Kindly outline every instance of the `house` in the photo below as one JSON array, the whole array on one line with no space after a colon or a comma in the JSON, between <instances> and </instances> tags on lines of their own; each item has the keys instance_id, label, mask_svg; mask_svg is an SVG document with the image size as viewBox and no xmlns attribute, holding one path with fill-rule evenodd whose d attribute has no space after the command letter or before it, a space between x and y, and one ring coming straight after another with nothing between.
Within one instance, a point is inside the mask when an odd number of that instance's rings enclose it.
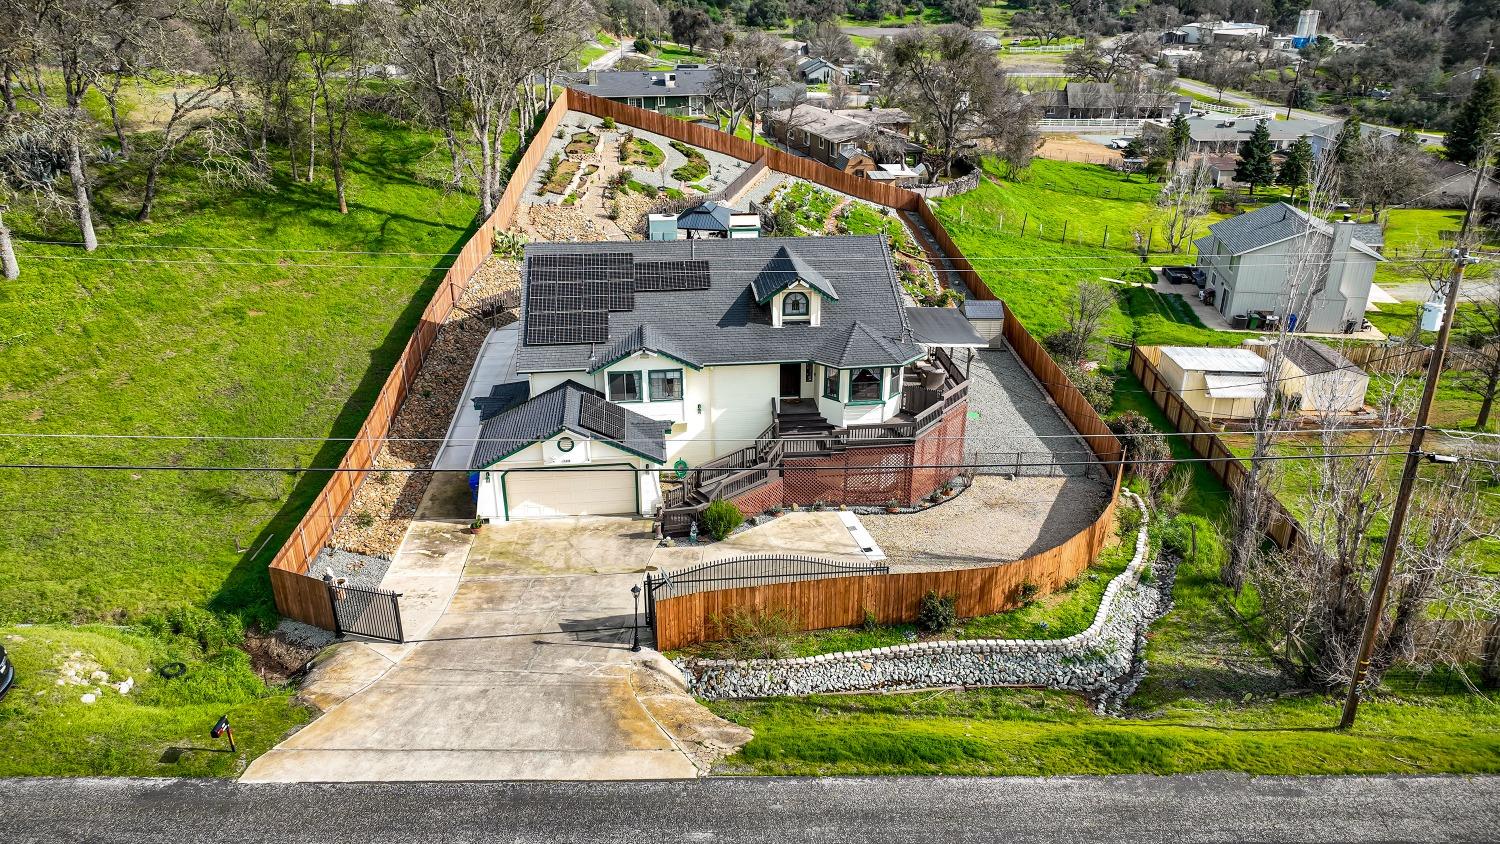
<instances>
[{"instance_id":1,"label":"house","mask_svg":"<svg viewBox=\"0 0 1500 844\"><path fill-rule=\"evenodd\" d=\"M921 152L922 147L907 139L911 118L899 109L847 109L835 111L805 106L799 108L774 111L766 115L766 128L770 134L788 148L847 173L863 175L875 170L879 164L905 163L906 156Z\"/></svg>"},{"instance_id":2,"label":"house","mask_svg":"<svg viewBox=\"0 0 1500 844\"><path fill-rule=\"evenodd\" d=\"M1283 341L1280 372L1276 383L1278 390L1292 400L1293 405L1305 411L1326 412L1354 412L1363 408L1370 379L1368 374L1337 351L1322 343L1308 338L1292 337ZM1246 344L1263 357L1269 357L1273 345L1269 343Z\"/></svg>"},{"instance_id":3,"label":"house","mask_svg":"<svg viewBox=\"0 0 1500 844\"><path fill-rule=\"evenodd\" d=\"M706 114L715 82L715 70L700 66L685 66L666 71L591 71L585 74L572 75L567 83L569 87L613 101L673 116L694 116Z\"/></svg>"},{"instance_id":4,"label":"house","mask_svg":"<svg viewBox=\"0 0 1500 844\"><path fill-rule=\"evenodd\" d=\"M1198 45L1214 44L1239 47L1248 47L1256 45L1269 34L1269 28L1265 25L1252 23L1221 21L1205 21L1184 24L1164 34L1163 39L1166 43Z\"/></svg>"},{"instance_id":5,"label":"house","mask_svg":"<svg viewBox=\"0 0 1500 844\"><path fill-rule=\"evenodd\" d=\"M820 57L807 56L796 63L796 77L807 84L829 84L837 78L849 76L849 69Z\"/></svg>"},{"instance_id":6,"label":"house","mask_svg":"<svg viewBox=\"0 0 1500 844\"><path fill-rule=\"evenodd\" d=\"M796 458L802 466L848 466L858 451L882 467L899 457L907 468L880 468L882 482L898 485L903 500L929 494L953 475L930 470L956 441L960 457L967 380L942 347L986 345L958 309L906 307L885 237L866 236L529 244L523 266L523 316L512 363L514 378L473 399L484 420L472 460L479 516L493 521L590 514L696 513L713 498L753 494L760 484L780 483L769 461ZM823 489L785 492L830 500ZM688 519L670 523L685 531Z\"/></svg>"},{"instance_id":7,"label":"house","mask_svg":"<svg viewBox=\"0 0 1500 844\"><path fill-rule=\"evenodd\" d=\"M1201 162L1208 171L1214 187L1225 188L1235 184L1234 174L1238 167L1239 159L1237 155L1199 155L1189 162L1193 164Z\"/></svg>"},{"instance_id":8,"label":"house","mask_svg":"<svg viewBox=\"0 0 1500 844\"><path fill-rule=\"evenodd\" d=\"M1329 124L1325 121L1294 118L1287 120L1272 119L1271 115L1255 115L1242 117L1196 114L1187 118L1190 134L1189 153L1221 154L1234 154L1262 120L1266 122L1273 146L1283 152L1299 138L1306 137L1317 146L1314 139L1319 131L1325 131ZM1158 119L1145 122L1141 130L1146 134L1163 135L1168 131L1171 119Z\"/></svg>"},{"instance_id":9,"label":"house","mask_svg":"<svg viewBox=\"0 0 1500 844\"><path fill-rule=\"evenodd\" d=\"M760 215L753 212L740 212L729 206L713 200L709 200L685 210L679 214L648 214L648 240L663 241L679 239L722 238L732 239L760 237Z\"/></svg>"},{"instance_id":10,"label":"house","mask_svg":"<svg viewBox=\"0 0 1500 844\"><path fill-rule=\"evenodd\" d=\"M1191 113L1192 99L1176 95L1159 99L1150 97L1140 98L1126 96L1112 83L1086 82L1069 82L1061 89L1038 95L1043 102L1044 117L1050 119L1141 119L1169 117L1178 113Z\"/></svg>"},{"instance_id":11,"label":"house","mask_svg":"<svg viewBox=\"0 0 1500 844\"><path fill-rule=\"evenodd\" d=\"M1186 404L1201 416L1210 419L1254 417L1258 403L1265 395L1267 361L1249 349L1240 348L1187 347L1165 346L1159 349L1160 355L1157 366L1163 380Z\"/></svg>"},{"instance_id":12,"label":"house","mask_svg":"<svg viewBox=\"0 0 1500 844\"><path fill-rule=\"evenodd\" d=\"M1285 203L1275 203L1211 225L1208 235L1196 241L1198 264L1207 277L1204 294L1227 319L1243 328L1251 317L1263 316L1287 320L1290 329L1318 333L1350 333L1361 328L1377 264L1384 260L1379 251L1382 238L1378 224L1361 224L1347 220L1331 224ZM1300 290L1290 290L1294 278L1300 276Z\"/></svg>"}]
</instances>

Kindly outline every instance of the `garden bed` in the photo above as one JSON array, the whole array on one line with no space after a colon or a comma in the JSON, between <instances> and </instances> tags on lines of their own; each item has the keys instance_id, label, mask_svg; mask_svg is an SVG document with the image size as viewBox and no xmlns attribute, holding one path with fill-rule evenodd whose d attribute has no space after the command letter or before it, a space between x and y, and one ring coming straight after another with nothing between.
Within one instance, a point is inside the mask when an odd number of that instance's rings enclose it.
<instances>
[{"instance_id":1,"label":"garden bed","mask_svg":"<svg viewBox=\"0 0 1500 844\"><path fill-rule=\"evenodd\" d=\"M665 157L664 152L656 145L643 139L632 136L627 136L620 145L620 163L629 166L638 166L653 170L661 165Z\"/></svg>"},{"instance_id":2,"label":"garden bed","mask_svg":"<svg viewBox=\"0 0 1500 844\"><path fill-rule=\"evenodd\" d=\"M682 183L693 183L705 178L709 172L709 164L705 156L696 148L675 140L670 142L673 149L680 153L687 159L685 163L671 172L672 177Z\"/></svg>"}]
</instances>

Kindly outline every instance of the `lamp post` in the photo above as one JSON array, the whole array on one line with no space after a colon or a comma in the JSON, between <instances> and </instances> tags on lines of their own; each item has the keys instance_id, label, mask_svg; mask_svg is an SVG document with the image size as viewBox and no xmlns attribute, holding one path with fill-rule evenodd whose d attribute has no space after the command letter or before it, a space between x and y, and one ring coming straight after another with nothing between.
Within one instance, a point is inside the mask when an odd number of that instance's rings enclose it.
<instances>
[{"instance_id":1,"label":"lamp post","mask_svg":"<svg viewBox=\"0 0 1500 844\"><path fill-rule=\"evenodd\" d=\"M638 584L633 586L631 590L634 601L634 611L632 633L632 639L631 652L639 652L641 648L639 641L639 603L641 591L641 586Z\"/></svg>"}]
</instances>

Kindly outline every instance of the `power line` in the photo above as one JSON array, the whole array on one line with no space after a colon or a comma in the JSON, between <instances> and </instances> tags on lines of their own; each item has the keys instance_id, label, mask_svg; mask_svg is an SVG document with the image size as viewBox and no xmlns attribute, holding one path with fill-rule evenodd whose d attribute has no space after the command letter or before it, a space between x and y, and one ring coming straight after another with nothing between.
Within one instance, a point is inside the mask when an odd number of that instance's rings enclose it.
<instances>
[{"instance_id":1,"label":"power line","mask_svg":"<svg viewBox=\"0 0 1500 844\"><path fill-rule=\"evenodd\" d=\"M274 472L297 473L373 473L384 472L405 474L424 473L440 474L467 473L484 470L407 467L350 467L192 466L96 464L42 464L0 463L0 470L51 471ZM1285 455L1173 458L1135 460L1107 460L1060 461L1038 464L1056 467L1079 466L1128 466L1162 464L1279 461L1325 459L1366 459L1370 457L1403 456L1413 453L1408 451L1371 452L1359 451L1351 453L1328 452L1312 455ZM921 469L1014 469L1015 463L994 464L982 463L939 463L902 466L902 470ZM579 472L613 472L658 473L663 469L611 465L607 466L581 466L571 471ZM842 467L855 472L878 472L889 471L888 467L872 466ZM508 472L551 471L556 467L516 467L503 470ZM690 473L734 471L716 468L689 468ZM770 468L782 470L803 468L781 464Z\"/></svg>"},{"instance_id":2,"label":"power line","mask_svg":"<svg viewBox=\"0 0 1500 844\"><path fill-rule=\"evenodd\" d=\"M423 257L454 257L458 255L457 251L441 252L311 249L299 249L260 247L228 246L201 246L158 244L100 243L98 248L186 250L191 251L227 251L284 254L332 254L355 255L377 255ZM81 247L86 244L79 242L20 239L13 239L17 243Z\"/></svg>"}]
</instances>

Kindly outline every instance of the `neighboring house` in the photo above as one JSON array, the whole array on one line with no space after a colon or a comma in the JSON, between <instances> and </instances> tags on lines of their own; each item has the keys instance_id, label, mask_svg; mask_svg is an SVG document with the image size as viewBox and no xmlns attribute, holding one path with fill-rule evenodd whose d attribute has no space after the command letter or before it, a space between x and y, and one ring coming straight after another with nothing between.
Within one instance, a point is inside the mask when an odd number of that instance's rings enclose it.
<instances>
[{"instance_id":1,"label":"neighboring house","mask_svg":"<svg viewBox=\"0 0 1500 844\"><path fill-rule=\"evenodd\" d=\"M770 112L766 116L767 131L785 146L844 172L865 175L876 169L878 164L904 164L906 156L921 152L922 147L906 138L912 119L898 109L850 109L831 111L809 106ZM901 156L888 153L882 156L871 141L872 135L884 135L887 141L878 146L902 151Z\"/></svg>"},{"instance_id":2,"label":"neighboring house","mask_svg":"<svg viewBox=\"0 0 1500 844\"><path fill-rule=\"evenodd\" d=\"M1435 159L1428 163L1434 177L1434 187L1420 199L1421 205L1438 208L1459 208L1466 207L1478 177L1477 169L1441 159ZM1491 199L1500 195L1500 182L1492 175L1487 175L1479 193L1480 199Z\"/></svg>"},{"instance_id":3,"label":"neighboring house","mask_svg":"<svg viewBox=\"0 0 1500 844\"><path fill-rule=\"evenodd\" d=\"M1323 333L1350 333L1362 327L1376 265L1384 259L1379 252L1380 226L1346 221L1331 224L1284 203L1275 203L1211 225L1208 235L1196 241L1198 264L1207 277L1204 295L1213 297L1214 306L1233 324L1239 317L1268 316L1287 321L1293 330ZM1311 303L1306 313L1296 313L1301 301L1293 301L1292 278L1300 273L1303 289L1294 292L1299 300L1311 293Z\"/></svg>"},{"instance_id":4,"label":"neighboring house","mask_svg":"<svg viewBox=\"0 0 1500 844\"><path fill-rule=\"evenodd\" d=\"M1294 337L1286 340L1283 346L1282 363L1277 383L1279 392L1291 399L1296 406L1305 411L1330 412L1351 412L1363 409L1370 378L1364 371L1335 350L1324 344L1308 338ZM1261 343L1250 347L1263 356L1269 355L1272 344Z\"/></svg>"},{"instance_id":5,"label":"neighboring house","mask_svg":"<svg viewBox=\"0 0 1500 844\"><path fill-rule=\"evenodd\" d=\"M1164 34L1163 39L1166 43L1197 45L1217 44L1229 46L1250 46L1258 43L1269 35L1269 29L1266 25L1243 22L1234 22L1222 21L1207 21L1184 24Z\"/></svg>"},{"instance_id":6,"label":"neighboring house","mask_svg":"<svg viewBox=\"0 0 1500 844\"><path fill-rule=\"evenodd\" d=\"M713 497L741 495L780 480L768 461L794 456L816 469L819 460L846 461L867 447L871 454L905 454L905 469L892 469L904 498L925 496L953 474L928 471L950 441L961 443L967 380L938 347L985 345L958 309L906 308L885 238L875 236L530 244L525 251L522 326L514 356L515 379L474 400L484 420L470 467L476 473L478 515L494 521L585 514L695 513ZM704 467L762 467L767 471L693 473ZM661 469L684 480L663 491Z\"/></svg>"},{"instance_id":7,"label":"neighboring house","mask_svg":"<svg viewBox=\"0 0 1500 844\"><path fill-rule=\"evenodd\" d=\"M753 212L742 212L714 200L708 200L677 214L648 214L648 240L665 241L680 239L722 238L727 239L756 238L760 236L760 215Z\"/></svg>"},{"instance_id":8,"label":"neighboring house","mask_svg":"<svg viewBox=\"0 0 1500 844\"><path fill-rule=\"evenodd\" d=\"M798 61L796 65L796 77L807 84L829 84L837 78L849 76L849 69L822 58L809 56Z\"/></svg>"},{"instance_id":9,"label":"neighboring house","mask_svg":"<svg viewBox=\"0 0 1500 844\"><path fill-rule=\"evenodd\" d=\"M1308 137L1311 143L1316 133L1329 125L1325 122L1296 118L1288 120L1272 119L1268 116L1230 117L1219 115L1193 115L1187 119L1191 138L1187 152L1211 154L1235 154L1261 120L1265 120L1274 147L1278 150L1285 150L1300 137ZM1142 127L1145 134L1162 135L1169 130L1170 120L1148 120Z\"/></svg>"},{"instance_id":10,"label":"neighboring house","mask_svg":"<svg viewBox=\"0 0 1500 844\"><path fill-rule=\"evenodd\" d=\"M1214 187L1225 188L1229 187L1235 183L1234 174L1238 166L1239 160L1238 156L1232 155L1200 155L1192 157L1189 161L1189 166L1194 166L1200 160L1208 170Z\"/></svg>"},{"instance_id":11,"label":"neighboring house","mask_svg":"<svg viewBox=\"0 0 1500 844\"><path fill-rule=\"evenodd\" d=\"M1128 97L1121 93L1113 83L1085 82L1069 82L1061 89L1041 95L1045 119L1144 119L1169 117L1178 113L1189 114L1193 103L1190 98L1174 95L1164 99Z\"/></svg>"},{"instance_id":12,"label":"neighboring house","mask_svg":"<svg viewBox=\"0 0 1500 844\"><path fill-rule=\"evenodd\" d=\"M574 75L566 84L570 87L620 103L675 116L695 116L705 114L709 109L709 96L715 83L713 68L694 66L665 71L591 71L586 74Z\"/></svg>"},{"instance_id":13,"label":"neighboring house","mask_svg":"<svg viewBox=\"0 0 1500 844\"><path fill-rule=\"evenodd\" d=\"M1243 348L1185 347L1165 346L1159 348L1160 356L1157 366L1163 380L1185 403L1201 416L1209 419L1253 417L1258 403L1265 395L1267 362L1254 352Z\"/></svg>"}]
</instances>

